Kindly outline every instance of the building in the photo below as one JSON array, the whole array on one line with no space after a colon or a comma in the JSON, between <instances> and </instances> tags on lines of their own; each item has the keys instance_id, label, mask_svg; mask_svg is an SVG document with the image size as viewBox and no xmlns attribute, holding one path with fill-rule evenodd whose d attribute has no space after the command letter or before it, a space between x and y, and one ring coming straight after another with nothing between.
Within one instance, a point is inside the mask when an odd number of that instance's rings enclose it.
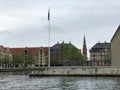
<instances>
[{"instance_id":1,"label":"building","mask_svg":"<svg viewBox=\"0 0 120 90\"><path fill-rule=\"evenodd\" d=\"M10 67L11 65L12 59L12 55L9 47L5 47L1 45L0 46L0 67Z\"/></svg>"},{"instance_id":2,"label":"building","mask_svg":"<svg viewBox=\"0 0 120 90\"><path fill-rule=\"evenodd\" d=\"M112 65L115 66L120 66L120 26L119 26L112 38L111 41L111 55Z\"/></svg>"},{"instance_id":3,"label":"building","mask_svg":"<svg viewBox=\"0 0 120 90\"><path fill-rule=\"evenodd\" d=\"M81 55L81 51L80 50L82 49L77 49L71 42L67 43L62 42L62 43L57 42L57 44L53 45L50 50L51 52L51 57L50 55L51 59L51 66L61 66L65 65L66 62L71 60L71 59L75 60L73 59L77 59L73 57L75 57L74 54L75 53L79 53L79 55Z\"/></svg>"},{"instance_id":4,"label":"building","mask_svg":"<svg viewBox=\"0 0 120 90\"><path fill-rule=\"evenodd\" d=\"M35 61L32 63L32 65L37 66L43 66L47 65L48 51L48 47L26 47L24 48L10 48L11 54L14 56L12 57L19 56L24 57L24 61L23 65L26 61L27 63L27 60L31 59Z\"/></svg>"},{"instance_id":5,"label":"building","mask_svg":"<svg viewBox=\"0 0 120 90\"><path fill-rule=\"evenodd\" d=\"M102 63L102 60L104 64L104 61L109 62L110 62L110 43L105 42L103 43L97 42L99 43L97 43L91 48L89 52L90 52L90 60L93 61L101 61Z\"/></svg>"},{"instance_id":6,"label":"building","mask_svg":"<svg viewBox=\"0 0 120 90\"><path fill-rule=\"evenodd\" d=\"M50 61L51 59L50 64L53 66L55 66L59 64L61 65L62 63L62 61L60 57L60 45L58 41L57 44L53 45L50 49Z\"/></svg>"},{"instance_id":7,"label":"building","mask_svg":"<svg viewBox=\"0 0 120 90\"><path fill-rule=\"evenodd\" d=\"M87 57L87 49L85 36L84 35L83 44L83 59L85 60L89 59Z\"/></svg>"}]
</instances>

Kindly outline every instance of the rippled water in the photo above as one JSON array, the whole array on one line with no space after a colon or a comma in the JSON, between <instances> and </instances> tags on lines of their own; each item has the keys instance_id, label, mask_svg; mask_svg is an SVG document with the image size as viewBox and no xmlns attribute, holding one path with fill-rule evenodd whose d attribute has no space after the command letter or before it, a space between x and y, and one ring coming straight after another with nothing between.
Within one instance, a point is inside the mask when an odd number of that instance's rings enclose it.
<instances>
[{"instance_id":1,"label":"rippled water","mask_svg":"<svg viewBox=\"0 0 120 90\"><path fill-rule=\"evenodd\" d=\"M65 76L57 77L59 76L51 77L30 77L26 75L11 75L13 74L8 75L4 74L6 75L0 75L0 90L4 89L7 90L120 90L120 77L71 77L69 76L70 77Z\"/></svg>"}]
</instances>

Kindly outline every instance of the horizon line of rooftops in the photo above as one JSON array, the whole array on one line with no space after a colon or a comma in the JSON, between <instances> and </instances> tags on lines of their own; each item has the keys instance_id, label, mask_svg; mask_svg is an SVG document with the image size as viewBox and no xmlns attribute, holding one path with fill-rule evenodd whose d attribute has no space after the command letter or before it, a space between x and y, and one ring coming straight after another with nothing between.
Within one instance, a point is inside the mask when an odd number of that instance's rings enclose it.
<instances>
[{"instance_id":1,"label":"horizon line of rooftops","mask_svg":"<svg viewBox=\"0 0 120 90\"><path fill-rule=\"evenodd\" d=\"M0 47L9 48L48 48L49 46L23 46L11 47L5 47L4 45L0 45ZM62 43L58 42L55 44L54 44L51 46L49 47L55 46L53 45L59 44L73 44L70 40L69 43L67 43L63 41L61 42ZM105 42L107 41L102 42L98 41L96 44L100 43L101 44L108 44L109 43L110 45L110 42ZM94 43L94 45L95 45L95 44Z\"/></svg>"}]
</instances>

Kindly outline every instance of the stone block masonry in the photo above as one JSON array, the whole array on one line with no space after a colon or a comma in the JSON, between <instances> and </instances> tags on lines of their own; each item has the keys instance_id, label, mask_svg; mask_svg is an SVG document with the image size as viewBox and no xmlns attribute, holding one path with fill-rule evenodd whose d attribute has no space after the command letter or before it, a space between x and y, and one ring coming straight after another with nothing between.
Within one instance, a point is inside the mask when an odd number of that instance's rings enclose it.
<instances>
[{"instance_id":1,"label":"stone block masonry","mask_svg":"<svg viewBox=\"0 0 120 90\"><path fill-rule=\"evenodd\" d=\"M70 66L72 67L53 67L47 68L49 67L37 68L31 68L30 73L29 75L32 76L120 76L120 67L106 66L74 66L76 67Z\"/></svg>"}]
</instances>

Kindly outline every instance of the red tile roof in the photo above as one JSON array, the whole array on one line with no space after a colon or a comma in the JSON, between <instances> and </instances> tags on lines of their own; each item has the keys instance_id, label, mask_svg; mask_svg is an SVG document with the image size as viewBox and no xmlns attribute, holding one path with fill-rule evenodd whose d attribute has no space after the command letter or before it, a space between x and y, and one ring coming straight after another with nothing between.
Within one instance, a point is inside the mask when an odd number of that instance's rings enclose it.
<instances>
[{"instance_id":1,"label":"red tile roof","mask_svg":"<svg viewBox=\"0 0 120 90\"><path fill-rule=\"evenodd\" d=\"M25 50L28 50L28 53L31 55L37 55L39 51L40 48L43 48L44 49L46 54L48 53L48 47L26 47L24 48L10 48L11 54L16 55L24 55Z\"/></svg>"},{"instance_id":2,"label":"red tile roof","mask_svg":"<svg viewBox=\"0 0 120 90\"><path fill-rule=\"evenodd\" d=\"M0 48L4 54L7 50L7 48L1 45L0 44Z\"/></svg>"}]
</instances>

